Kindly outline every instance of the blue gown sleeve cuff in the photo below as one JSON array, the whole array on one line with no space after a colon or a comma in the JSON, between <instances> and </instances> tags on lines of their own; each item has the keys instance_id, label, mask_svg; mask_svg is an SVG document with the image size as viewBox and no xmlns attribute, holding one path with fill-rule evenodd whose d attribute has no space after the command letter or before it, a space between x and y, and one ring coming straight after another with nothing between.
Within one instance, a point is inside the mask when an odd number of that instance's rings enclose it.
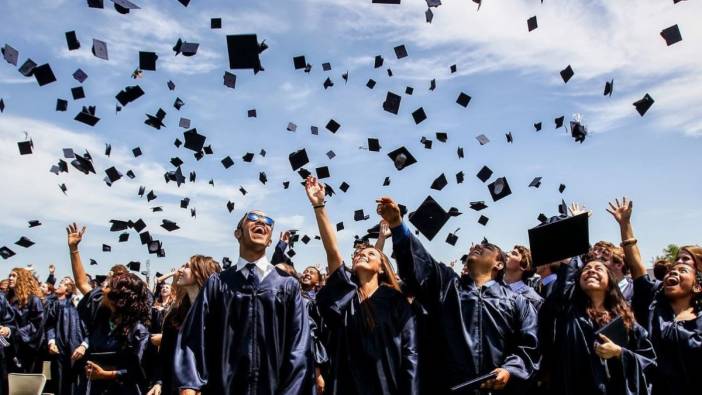
<instances>
[{"instance_id":1,"label":"blue gown sleeve cuff","mask_svg":"<svg viewBox=\"0 0 702 395\"><path fill-rule=\"evenodd\" d=\"M404 222L402 222L399 226L392 228L391 229L393 244L395 244L399 243L408 238L409 238L410 232L409 228L408 228Z\"/></svg>"}]
</instances>

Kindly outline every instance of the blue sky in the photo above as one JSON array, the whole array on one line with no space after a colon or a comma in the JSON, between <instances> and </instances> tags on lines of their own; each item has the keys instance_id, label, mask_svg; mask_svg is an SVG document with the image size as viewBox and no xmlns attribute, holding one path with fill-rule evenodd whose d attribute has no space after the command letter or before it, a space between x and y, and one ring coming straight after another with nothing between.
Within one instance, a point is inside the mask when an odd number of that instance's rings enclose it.
<instances>
[{"instance_id":1,"label":"blue sky","mask_svg":"<svg viewBox=\"0 0 702 395\"><path fill-rule=\"evenodd\" d=\"M376 222L374 198L389 194L413 210L430 194L446 209L455 206L464 214L451 219L430 244L434 256L447 262L464 254L471 242L486 238L506 248L527 242L527 229L536 225L539 212L554 216L560 199L581 202L594 211L590 222L592 242L603 239L618 241L618 227L604 210L608 201L626 194L635 201L634 225L646 260L669 243L698 243L701 218L699 170L702 165L702 85L700 47L702 28L693 18L702 13L700 2L643 1L486 1L478 12L473 1L448 0L434 11L433 24L425 23L426 2L405 0L401 6L371 4L369 0L307 0L251 2L193 0L187 8L175 0L133 1L143 8L121 16L108 0L104 10L89 9L83 1L35 0L30 8L23 1L7 0L2 6L5 23L0 26L0 42L20 50L20 65L28 56L39 64L49 62L59 81L42 87L2 60L0 67L0 96L7 106L0 116L0 177L4 188L0 216L0 245L10 246L18 255L1 262L0 278L13 267L32 264L43 276L49 263L57 264L59 275L70 274L64 227L73 220L89 226L80 252L100 262L88 272L105 272L112 264L151 258L151 270L165 272L197 253L236 259L238 247L232 235L236 222L247 209L265 209L276 221L275 234L290 227L316 235L313 215L297 174L291 171L287 154L304 147L310 156L309 171L327 164L332 174L327 181L338 193L327 202L331 217L347 227L338 236L345 253L350 253L352 239ZM223 87L222 76L228 69L226 34L255 33L270 46L260 57L265 71L236 70L236 90ZM109 232L109 219L134 220L143 218L148 231L164 243L166 258L149 256L133 230L127 243L117 243L118 233ZM47 170L62 157L62 148L91 152L98 175L86 176L72 168L58 177ZM172 144L186 130L178 127L179 117L189 118L215 152L196 162L191 152ZM485 165L508 180L514 194L493 204L487 189L474 175ZM554 130L553 118L564 115L567 121L579 112L591 133L583 144L574 143L564 129ZM197 171L197 182L178 186L164 183L163 173L173 169L168 160L176 156L184 160L183 172ZM320 241L296 247L296 268L325 263ZM115 96L124 86L139 84L147 94L115 114ZM140 50L158 53L157 72L146 71L139 81L131 78ZM398 173L386 154L404 144L419 162ZM94 129L72 120L83 105L95 105L101 120ZM201 44L194 57L175 56L171 48L179 38ZM133 169L136 179L123 178L108 188L102 180L105 169L113 166L123 173ZM381 105L388 90L403 95L398 116L384 111ZM684 40L667 48L659 31L677 23ZM164 129L156 130L144 124L145 114L154 114L161 107L167 112ZM90 51L93 38L108 42L109 61L95 58ZM631 104L648 92L656 102L643 118ZM25 130L34 141L34 155L20 156L15 142L23 140ZM64 33L75 29L82 48L68 52ZM313 67L309 74L293 68L292 58L302 54ZM369 137L379 138L383 149L378 153L360 149ZM441 191L430 190L431 183L444 172L450 184ZM141 184L159 196L150 203L136 195ZM410 113L422 106L429 119L415 126ZM558 73L570 63L576 75L565 85ZM181 229L170 233L159 226L163 218L176 221ZM268 154L246 164L240 157L263 148ZM479 213L469 209L469 201L485 200L489 208ZM73 102L69 89L82 85L87 97ZM178 207L183 197L189 197L198 217ZM473 97L466 109L454 102L461 91ZM332 117L343 126L335 135L323 128ZM602 96L604 81L615 79L614 96ZM410 56L397 60L392 48L404 43ZM57 97L69 100L68 112L54 112ZM372 219L354 223L353 211L362 208ZM13 244L23 235L37 243L28 249ZM70 76L80 67L90 76L81 84ZM444 242L447 234L460 228L455 248ZM536 14L539 28L528 33L526 19ZM210 30L211 17L222 17L221 30ZM219 161L229 154L236 164L225 170ZM539 190L527 186L536 175L544 178ZM474 137L484 133L492 142L481 147ZM383 55L385 66L373 70L374 56ZM422 135L435 141L429 151L420 142ZM449 133L446 144L435 140L437 131ZM486 227L476 223L481 213L491 218ZM172 105L177 96L186 103L179 112ZM44 225L28 229L27 220L39 219ZM324 91L322 84L328 76L336 85ZM352 186L346 194L337 188L344 180ZM464 184L454 182L458 171L466 173ZM144 154L135 159L130 151L138 145ZM112 156L104 157L105 142L112 144ZM263 170L269 179L264 187L257 178ZM285 130L290 121L299 126L295 134ZM245 116L250 108L257 108L258 119ZM237 204L232 214L225 209L229 199ZM365 86L370 77L378 82L372 91ZM506 132L513 132L514 145L504 141ZM310 125L321 128L318 137L310 134ZM110 254L100 251L103 242L112 246ZM429 91L429 80L437 79L437 90ZM459 146L465 149L465 159L455 156ZM176 91L168 91L166 81L175 81ZM58 189L59 183L68 185L67 196ZM163 213L151 213L152 206L163 206ZM322 71L324 61L332 64L331 72ZM543 130L537 133L532 124L542 122ZM382 187L384 177L391 177L391 186ZM284 180L292 181L289 191L281 187ZM337 154L331 161L325 154L331 149ZM415 88L412 95L403 94L407 86ZM340 75L349 71L348 84ZM250 193L242 197L240 185Z\"/></svg>"}]
</instances>

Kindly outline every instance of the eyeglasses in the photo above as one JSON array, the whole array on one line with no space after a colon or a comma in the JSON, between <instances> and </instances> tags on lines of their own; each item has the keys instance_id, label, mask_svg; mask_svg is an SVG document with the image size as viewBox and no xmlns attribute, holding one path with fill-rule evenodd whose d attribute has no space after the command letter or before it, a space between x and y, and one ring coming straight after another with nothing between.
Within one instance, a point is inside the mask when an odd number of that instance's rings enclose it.
<instances>
[{"instance_id":1,"label":"eyeglasses","mask_svg":"<svg viewBox=\"0 0 702 395\"><path fill-rule=\"evenodd\" d=\"M249 212L246 216L247 221L256 222L260 220L266 225L272 228L274 224L274 220L269 217L258 214L253 212Z\"/></svg>"}]
</instances>

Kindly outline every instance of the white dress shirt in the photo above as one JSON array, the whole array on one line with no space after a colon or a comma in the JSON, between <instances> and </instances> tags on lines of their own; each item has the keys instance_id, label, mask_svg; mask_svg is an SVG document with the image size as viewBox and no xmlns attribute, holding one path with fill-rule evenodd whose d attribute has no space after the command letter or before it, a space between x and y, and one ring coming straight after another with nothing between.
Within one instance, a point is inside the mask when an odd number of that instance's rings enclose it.
<instances>
[{"instance_id":1,"label":"white dress shirt","mask_svg":"<svg viewBox=\"0 0 702 395\"><path fill-rule=\"evenodd\" d=\"M240 257L239 258L236 265L236 270L241 271L243 276L246 278L249 274L249 269L245 267L249 263L253 263L257 266L255 266L260 283L273 271L275 267L270 263L265 255L256 261L250 262Z\"/></svg>"}]
</instances>

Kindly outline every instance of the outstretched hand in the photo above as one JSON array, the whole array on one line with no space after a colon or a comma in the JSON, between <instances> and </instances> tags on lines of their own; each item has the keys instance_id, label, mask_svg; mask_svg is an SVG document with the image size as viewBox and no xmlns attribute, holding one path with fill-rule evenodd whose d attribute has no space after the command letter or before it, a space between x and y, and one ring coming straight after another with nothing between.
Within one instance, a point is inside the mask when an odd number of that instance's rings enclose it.
<instances>
[{"instance_id":1,"label":"outstretched hand","mask_svg":"<svg viewBox=\"0 0 702 395\"><path fill-rule=\"evenodd\" d=\"M280 233L280 241L282 241L287 244L289 244L290 236L290 231L286 231L288 230L285 231Z\"/></svg>"},{"instance_id":2,"label":"outstretched hand","mask_svg":"<svg viewBox=\"0 0 702 395\"><path fill-rule=\"evenodd\" d=\"M68 245L73 248L77 247L81 241L84 234L86 230L86 226L84 226L79 230L78 224L74 223L73 224L69 224L67 228L66 227L67 233Z\"/></svg>"},{"instance_id":3,"label":"outstretched hand","mask_svg":"<svg viewBox=\"0 0 702 395\"><path fill-rule=\"evenodd\" d=\"M401 212L399 206L393 199L389 197L384 196L377 199L376 202L378 203L376 211L387 223L390 228L394 228L400 225L402 221Z\"/></svg>"},{"instance_id":4,"label":"outstretched hand","mask_svg":"<svg viewBox=\"0 0 702 395\"><path fill-rule=\"evenodd\" d=\"M387 239L392 235L390 230L390 226L389 226L387 221L383 220L382 219L380 223L379 238Z\"/></svg>"},{"instance_id":5,"label":"outstretched hand","mask_svg":"<svg viewBox=\"0 0 702 395\"><path fill-rule=\"evenodd\" d=\"M619 224L629 223L630 221L633 208L633 201L629 200L627 197L623 197L621 202L617 199L613 202L609 202L609 207L607 210L614 218Z\"/></svg>"},{"instance_id":6,"label":"outstretched hand","mask_svg":"<svg viewBox=\"0 0 702 395\"><path fill-rule=\"evenodd\" d=\"M319 182L317 178L313 176L308 176L305 182L305 188L308 198L313 206L318 206L324 204L325 194L325 187L323 183Z\"/></svg>"},{"instance_id":7,"label":"outstretched hand","mask_svg":"<svg viewBox=\"0 0 702 395\"><path fill-rule=\"evenodd\" d=\"M583 205L576 202L572 202L569 208L569 212L570 211L572 216L576 216L583 213L587 212L589 218L592 214L593 213L589 210Z\"/></svg>"}]
</instances>

